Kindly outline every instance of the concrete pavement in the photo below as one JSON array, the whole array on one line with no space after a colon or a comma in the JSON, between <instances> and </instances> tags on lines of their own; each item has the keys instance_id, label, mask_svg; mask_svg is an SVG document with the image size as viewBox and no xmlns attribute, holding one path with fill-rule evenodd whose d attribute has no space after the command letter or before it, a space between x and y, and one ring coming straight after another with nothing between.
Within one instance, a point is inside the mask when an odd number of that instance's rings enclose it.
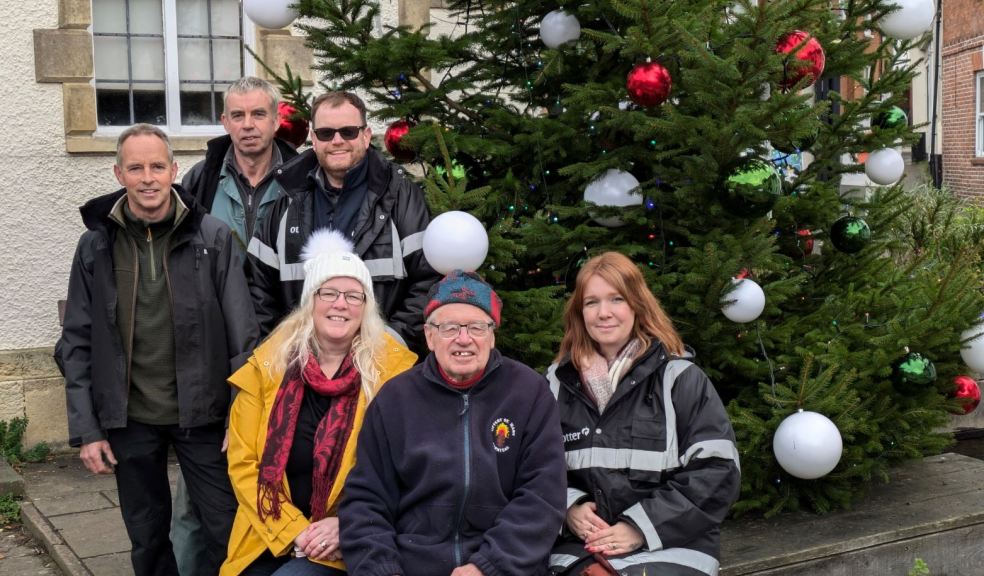
<instances>
[{"instance_id":1,"label":"concrete pavement","mask_svg":"<svg viewBox=\"0 0 984 576\"><path fill-rule=\"evenodd\" d=\"M65 576L133 576L129 555L130 544L120 514L118 497L114 475L93 475L85 469L76 453L57 456L48 462L37 464L25 464L21 472L24 480L26 495L22 508L22 520L25 526L46 548ZM177 478L178 466L173 460L169 465L169 475L173 485ZM8 574L1 568L0 573Z\"/></svg>"}]
</instances>

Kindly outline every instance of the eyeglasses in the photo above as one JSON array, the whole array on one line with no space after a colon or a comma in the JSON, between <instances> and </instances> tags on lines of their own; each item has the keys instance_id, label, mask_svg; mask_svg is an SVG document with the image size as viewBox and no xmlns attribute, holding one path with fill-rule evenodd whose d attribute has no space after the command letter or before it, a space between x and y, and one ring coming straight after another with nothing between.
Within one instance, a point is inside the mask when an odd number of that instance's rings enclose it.
<instances>
[{"instance_id":1,"label":"eyeglasses","mask_svg":"<svg viewBox=\"0 0 984 576\"><path fill-rule=\"evenodd\" d=\"M345 140L353 140L358 137L360 133L367 125L362 125L360 126L348 126L337 128L332 128L326 127L313 129L313 132L318 140L327 142L333 140L336 133L340 135Z\"/></svg>"},{"instance_id":2,"label":"eyeglasses","mask_svg":"<svg viewBox=\"0 0 984 576\"><path fill-rule=\"evenodd\" d=\"M493 322L486 323L482 322L474 322L465 324L455 323L448 323L438 324L431 322L426 323L437 330L439 335L445 339L451 339L457 337L462 329L466 329L468 334L474 338L481 338L486 336L491 332L495 325Z\"/></svg>"},{"instance_id":3,"label":"eyeglasses","mask_svg":"<svg viewBox=\"0 0 984 576\"><path fill-rule=\"evenodd\" d=\"M358 291L347 291L343 292L332 288L321 288L316 293L320 299L324 302L332 303L338 300L339 296L343 296L348 305L357 306L363 305L366 300L366 294Z\"/></svg>"}]
</instances>

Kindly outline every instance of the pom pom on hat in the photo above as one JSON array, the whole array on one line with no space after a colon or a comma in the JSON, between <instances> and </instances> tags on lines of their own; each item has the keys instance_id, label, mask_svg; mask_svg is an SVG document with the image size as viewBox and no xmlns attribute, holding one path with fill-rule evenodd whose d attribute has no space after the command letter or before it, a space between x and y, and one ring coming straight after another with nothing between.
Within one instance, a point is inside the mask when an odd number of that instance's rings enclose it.
<instances>
[{"instance_id":1,"label":"pom pom on hat","mask_svg":"<svg viewBox=\"0 0 984 576\"><path fill-rule=\"evenodd\" d=\"M501 322L501 314L502 302L491 286L484 281L479 275L473 272L468 272L460 270L454 270L430 288L424 312L425 320L436 309L446 304L459 303L469 304L479 308L486 312L498 327Z\"/></svg>"},{"instance_id":2,"label":"pom pom on hat","mask_svg":"<svg viewBox=\"0 0 984 576\"><path fill-rule=\"evenodd\" d=\"M312 233L301 252L301 258L304 263L305 277L302 295L306 297L317 291L324 282L334 277L349 277L358 280L363 286L367 298L373 298L373 289L372 276L363 261L355 254L353 243L339 231L330 229L321 229Z\"/></svg>"}]
</instances>

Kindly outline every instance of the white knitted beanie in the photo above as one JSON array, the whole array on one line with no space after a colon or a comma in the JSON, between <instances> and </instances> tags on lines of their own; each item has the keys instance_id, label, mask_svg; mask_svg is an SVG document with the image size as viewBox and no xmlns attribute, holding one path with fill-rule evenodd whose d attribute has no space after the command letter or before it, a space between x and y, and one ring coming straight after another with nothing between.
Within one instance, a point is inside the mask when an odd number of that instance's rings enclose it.
<instances>
[{"instance_id":1,"label":"white knitted beanie","mask_svg":"<svg viewBox=\"0 0 984 576\"><path fill-rule=\"evenodd\" d=\"M349 277L358 280L363 286L367 299L374 298L372 277L364 262L353 252L354 246L343 234L335 230L325 228L316 231L310 236L301 253L301 258L304 263L305 276L302 297L309 297L320 288L325 281L335 277Z\"/></svg>"}]
</instances>

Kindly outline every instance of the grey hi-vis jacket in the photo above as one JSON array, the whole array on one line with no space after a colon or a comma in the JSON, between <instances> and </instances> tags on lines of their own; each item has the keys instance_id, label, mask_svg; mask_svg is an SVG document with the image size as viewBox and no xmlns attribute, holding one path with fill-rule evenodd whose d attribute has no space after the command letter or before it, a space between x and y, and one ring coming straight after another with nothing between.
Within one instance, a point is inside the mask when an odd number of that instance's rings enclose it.
<instances>
[{"instance_id":1,"label":"grey hi-vis jacket","mask_svg":"<svg viewBox=\"0 0 984 576\"><path fill-rule=\"evenodd\" d=\"M660 343L655 342L623 377L602 414L584 389L579 374L569 359L549 367L547 376L554 394L558 397L568 474L567 507L589 500L597 504L597 514L611 525L623 520L638 529L645 539L641 550L608 559L619 574L665 573L688 575L717 575L719 566L719 528L731 504L737 499L740 487L739 458L732 426L719 396L704 372L687 359L669 357ZM565 528L551 556L551 567L559 574L586 555L582 542Z\"/></svg>"}]
</instances>

